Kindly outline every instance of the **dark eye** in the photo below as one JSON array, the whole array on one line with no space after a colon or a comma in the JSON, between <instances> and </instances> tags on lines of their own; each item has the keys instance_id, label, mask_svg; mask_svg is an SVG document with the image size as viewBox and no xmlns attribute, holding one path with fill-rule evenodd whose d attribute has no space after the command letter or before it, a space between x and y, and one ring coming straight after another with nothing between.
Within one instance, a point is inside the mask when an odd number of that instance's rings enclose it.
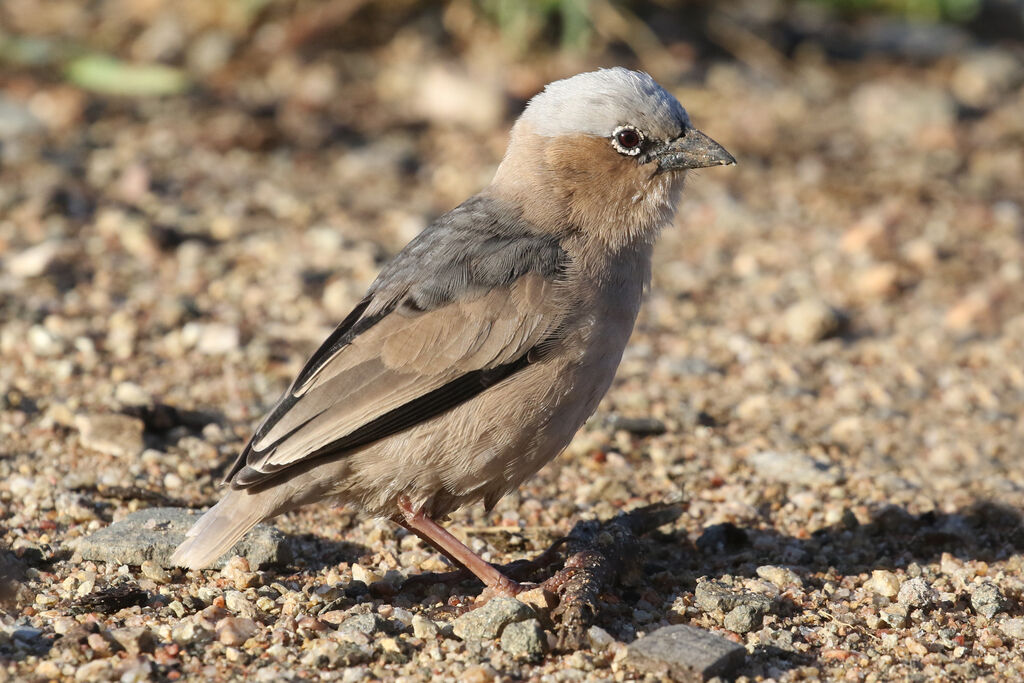
<instances>
[{"instance_id":1,"label":"dark eye","mask_svg":"<svg viewBox=\"0 0 1024 683\"><path fill-rule=\"evenodd\" d=\"M621 126L613 132L612 139L613 145L620 153L632 156L639 154L641 145L644 139L643 133L631 126Z\"/></svg>"}]
</instances>

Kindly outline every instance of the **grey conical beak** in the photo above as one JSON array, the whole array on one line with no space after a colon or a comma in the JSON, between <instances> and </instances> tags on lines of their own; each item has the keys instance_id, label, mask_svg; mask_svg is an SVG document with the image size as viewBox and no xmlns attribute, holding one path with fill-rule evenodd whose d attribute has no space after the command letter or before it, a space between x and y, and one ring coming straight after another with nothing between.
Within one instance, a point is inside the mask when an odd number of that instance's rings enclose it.
<instances>
[{"instance_id":1,"label":"grey conical beak","mask_svg":"<svg viewBox=\"0 0 1024 683\"><path fill-rule=\"evenodd\" d=\"M667 143L656 155L659 166L659 171L666 171L698 168L736 164L735 158L718 143L698 130L689 127L683 135Z\"/></svg>"}]
</instances>

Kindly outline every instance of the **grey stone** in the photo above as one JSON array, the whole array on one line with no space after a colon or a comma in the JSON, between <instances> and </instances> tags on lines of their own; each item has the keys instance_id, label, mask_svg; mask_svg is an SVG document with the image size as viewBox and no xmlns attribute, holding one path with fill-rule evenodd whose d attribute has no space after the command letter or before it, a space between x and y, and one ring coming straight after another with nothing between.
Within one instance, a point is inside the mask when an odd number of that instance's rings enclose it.
<instances>
[{"instance_id":1,"label":"grey stone","mask_svg":"<svg viewBox=\"0 0 1024 683\"><path fill-rule=\"evenodd\" d=\"M697 628L685 625L674 625L659 629L634 641L628 648L626 662L638 670L666 679L680 682L703 681L716 676L725 678L730 676L744 659L745 648L725 638Z\"/></svg>"},{"instance_id":2,"label":"grey stone","mask_svg":"<svg viewBox=\"0 0 1024 683\"><path fill-rule=\"evenodd\" d=\"M338 642L323 637L312 642L302 660L303 664L310 667L330 669L346 667L350 667L370 661L373 657L372 651L367 647L351 642Z\"/></svg>"},{"instance_id":3,"label":"grey stone","mask_svg":"<svg viewBox=\"0 0 1024 683\"><path fill-rule=\"evenodd\" d=\"M68 546L88 560L140 566L143 562L151 561L165 567L170 567L169 558L175 548L184 540L185 534L199 517L200 512L179 508L149 508L131 514L119 521L88 536L71 541ZM247 559L251 567L259 567L283 564L291 560L291 550L284 535L269 525L258 525L215 562L215 567L222 567L231 556L239 555Z\"/></svg>"},{"instance_id":4,"label":"grey stone","mask_svg":"<svg viewBox=\"0 0 1024 683\"><path fill-rule=\"evenodd\" d=\"M453 623L453 629L454 635L463 640L481 640L498 638L507 625L536 617L533 610L527 605L512 598L494 598L482 606L458 617Z\"/></svg>"},{"instance_id":5,"label":"grey stone","mask_svg":"<svg viewBox=\"0 0 1024 683\"><path fill-rule=\"evenodd\" d=\"M630 433L636 436L654 436L666 433L666 424L657 418L647 417L631 418L613 414L608 418L607 423L608 427L613 430L622 430Z\"/></svg>"},{"instance_id":6,"label":"grey stone","mask_svg":"<svg viewBox=\"0 0 1024 683\"><path fill-rule=\"evenodd\" d=\"M144 424L141 419L119 414L99 414L95 415L80 415L76 417L75 423L80 432L82 444L87 448L111 455L123 457L130 457L138 455L144 447L143 438Z\"/></svg>"},{"instance_id":7,"label":"grey stone","mask_svg":"<svg viewBox=\"0 0 1024 683\"><path fill-rule=\"evenodd\" d=\"M595 625L589 628L587 634L591 647L595 651L602 651L606 649L615 642L615 638L604 629Z\"/></svg>"},{"instance_id":8,"label":"grey stone","mask_svg":"<svg viewBox=\"0 0 1024 683\"><path fill-rule=\"evenodd\" d=\"M897 600L900 605L910 608L921 608L929 606L937 600L939 594L921 577L907 580L901 586L897 596Z\"/></svg>"},{"instance_id":9,"label":"grey stone","mask_svg":"<svg viewBox=\"0 0 1024 683\"><path fill-rule=\"evenodd\" d=\"M542 657L546 649L546 636L538 619L525 619L527 620L512 623L507 625L502 632L500 644L503 651L514 656L520 656L535 660Z\"/></svg>"},{"instance_id":10,"label":"grey stone","mask_svg":"<svg viewBox=\"0 0 1024 683\"><path fill-rule=\"evenodd\" d=\"M771 599L766 596L760 594L732 588L712 579L698 582L695 592L695 603L698 608L705 612L721 611L726 613L731 612L741 605L760 611L762 616L770 610L772 605Z\"/></svg>"},{"instance_id":11,"label":"grey stone","mask_svg":"<svg viewBox=\"0 0 1024 683\"><path fill-rule=\"evenodd\" d=\"M357 632L369 635L386 631L388 625L386 621L378 615L373 613L368 613L364 614L357 614L347 618L340 624L338 630L344 632L344 631Z\"/></svg>"},{"instance_id":12,"label":"grey stone","mask_svg":"<svg viewBox=\"0 0 1024 683\"><path fill-rule=\"evenodd\" d=\"M1000 590L995 584L988 582L984 582L974 588L971 594L971 604L975 612L989 618L1000 612L1005 611L1007 607L1007 600Z\"/></svg>"},{"instance_id":13,"label":"grey stone","mask_svg":"<svg viewBox=\"0 0 1024 683\"><path fill-rule=\"evenodd\" d=\"M747 462L758 474L767 479L784 483L801 484L810 486L836 484L842 476L838 468L815 460L806 454L795 452L762 451L748 457Z\"/></svg>"},{"instance_id":14,"label":"grey stone","mask_svg":"<svg viewBox=\"0 0 1024 683\"><path fill-rule=\"evenodd\" d=\"M131 655L136 655L142 652L153 652L157 644L157 639L151 630L145 627L128 627L111 630L110 634L113 639Z\"/></svg>"},{"instance_id":15,"label":"grey stone","mask_svg":"<svg viewBox=\"0 0 1024 683\"><path fill-rule=\"evenodd\" d=\"M902 628L908 623L908 610L904 607L898 605L894 605L889 607L885 608L880 611L880 616L883 622L894 628Z\"/></svg>"},{"instance_id":16,"label":"grey stone","mask_svg":"<svg viewBox=\"0 0 1024 683\"><path fill-rule=\"evenodd\" d=\"M760 629L762 624L765 611L758 606L747 604L741 604L726 614L723 624L727 629L739 633L746 633Z\"/></svg>"}]
</instances>

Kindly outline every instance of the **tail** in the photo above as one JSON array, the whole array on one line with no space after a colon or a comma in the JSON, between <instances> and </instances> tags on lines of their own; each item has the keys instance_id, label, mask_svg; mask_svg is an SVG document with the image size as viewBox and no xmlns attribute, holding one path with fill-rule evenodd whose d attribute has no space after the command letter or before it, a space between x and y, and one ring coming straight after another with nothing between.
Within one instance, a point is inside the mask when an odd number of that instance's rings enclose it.
<instances>
[{"instance_id":1,"label":"tail","mask_svg":"<svg viewBox=\"0 0 1024 683\"><path fill-rule=\"evenodd\" d=\"M187 533L185 539L176 549L169 559L171 564L192 569L201 569L211 565L258 523L268 516L266 506L267 501L261 500L262 496L254 495L242 490L231 490L213 507L206 512L192 527Z\"/></svg>"}]
</instances>

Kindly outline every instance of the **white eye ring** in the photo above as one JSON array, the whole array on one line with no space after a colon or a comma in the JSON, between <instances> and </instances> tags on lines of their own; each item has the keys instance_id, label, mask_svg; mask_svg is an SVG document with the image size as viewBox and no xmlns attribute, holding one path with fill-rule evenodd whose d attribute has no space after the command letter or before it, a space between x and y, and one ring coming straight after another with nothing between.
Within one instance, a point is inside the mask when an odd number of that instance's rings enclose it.
<instances>
[{"instance_id":1,"label":"white eye ring","mask_svg":"<svg viewBox=\"0 0 1024 683\"><path fill-rule=\"evenodd\" d=\"M635 156L640 153L642 144L645 138L642 132L633 126L629 125L622 125L613 130L611 137L611 141L612 145L619 153L630 156ZM636 138L635 143L630 146L624 143L620 138L625 133L632 133Z\"/></svg>"}]
</instances>

